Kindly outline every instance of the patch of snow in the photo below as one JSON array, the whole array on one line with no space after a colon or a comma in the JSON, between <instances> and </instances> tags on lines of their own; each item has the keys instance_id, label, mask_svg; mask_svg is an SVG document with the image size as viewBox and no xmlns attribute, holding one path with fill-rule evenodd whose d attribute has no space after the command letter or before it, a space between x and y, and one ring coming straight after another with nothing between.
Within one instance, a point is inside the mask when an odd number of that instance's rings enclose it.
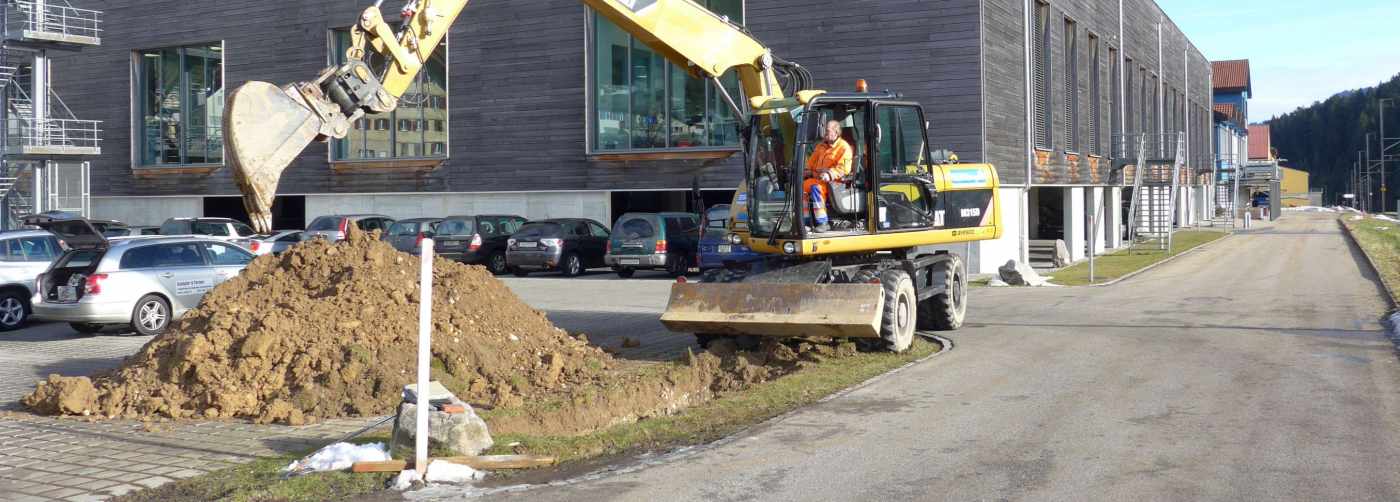
<instances>
[{"instance_id":1,"label":"patch of snow","mask_svg":"<svg viewBox=\"0 0 1400 502\"><path fill-rule=\"evenodd\" d=\"M361 445L342 442L326 446L309 456L288 465L283 471L295 475L299 475L313 472L330 471L349 469L354 463L364 461L385 461L390 459L385 443L373 443Z\"/></svg>"},{"instance_id":2,"label":"patch of snow","mask_svg":"<svg viewBox=\"0 0 1400 502\"><path fill-rule=\"evenodd\" d=\"M403 491L413 487L419 480L419 476L416 470L410 469L401 471L399 475L395 477L392 483L392 488L398 491Z\"/></svg>"},{"instance_id":3,"label":"patch of snow","mask_svg":"<svg viewBox=\"0 0 1400 502\"><path fill-rule=\"evenodd\" d=\"M439 483L462 484L483 479L485 476L485 472L474 469L468 466L435 459L429 465L425 479L428 483Z\"/></svg>"},{"instance_id":4,"label":"patch of snow","mask_svg":"<svg viewBox=\"0 0 1400 502\"><path fill-rule=\"evenodd\" d=\"M1380 214L1375 214L1374 218L1385 221L1400 223L1400 221L1395 218L1386 215Z\"/></svg>"},{"instance_id":5,"label":"patch of snow","mask_svg":"<svg viewBox=\"0 0 1400 502\"><path fill-rule=\"evenodd\" d=\"M1330 207L1308 206L1299 206L1297 207L1283 208L1283 211L1290 212L1296 211L1297 212L1322 212L1333 213L1339 210Z\"/></svg>"}]
</instances>

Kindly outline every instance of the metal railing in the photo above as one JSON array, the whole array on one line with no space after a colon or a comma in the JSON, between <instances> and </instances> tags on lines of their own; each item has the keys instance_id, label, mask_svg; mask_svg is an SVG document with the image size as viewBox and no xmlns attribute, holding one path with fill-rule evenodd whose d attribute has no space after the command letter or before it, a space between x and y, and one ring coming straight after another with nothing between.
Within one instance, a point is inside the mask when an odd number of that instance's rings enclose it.
<instances>
[{"instance_id":1,"label":"metal railing","mask_svg":"<svg viewBox=\"0 0 1400 502\"><path fill-rule=\"evenodd\" d=\"M7 124L8 147L27 147L42 148L46 147L77 148L99 148L101 140L101 121L72 119L46 119L35 122L31 119L9 118Z\"/></svg>"},{"instance_id":2,"label":"metal railing","mask_svg":"<svg viewBox=\"0 0 1400 502\"><path fill-rule=\"evenodd\" d=\"M102 31L102 11L74 8L64 0L51 0L45 3L42 9L35 2L27 0L9 0L6 9L6 30L10 33L26 31L57 34L68 36L99 38Z\"/></svg>"},{"instance_id":3,"label":"metal railing","mask_svg":"<svg viewBox=\"0 0 1400 502\"><path fill-rule=\"evenodd\" d=\"M1125 161L1144 157L1148 160L1175 160L1176 149L1182 134L1174 132L1167 133L1146 133L1114 134L1113 139L1113 158Z\"/></svg>"}]
</instances>

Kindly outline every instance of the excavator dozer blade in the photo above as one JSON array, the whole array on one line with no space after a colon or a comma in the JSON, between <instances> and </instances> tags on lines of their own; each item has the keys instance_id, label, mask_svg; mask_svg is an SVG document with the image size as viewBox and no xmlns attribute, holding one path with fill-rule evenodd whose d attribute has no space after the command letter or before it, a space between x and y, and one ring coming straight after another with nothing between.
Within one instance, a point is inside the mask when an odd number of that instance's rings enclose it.
<instances>
[{"instance_id":1,"label":"excavator dozer blade","mask_svg":"<svg viewBox=\"0 0 1400 502\"><path fill-rule=\"evenodd\" d=\"M282 172L319 134L322 122L304 102L294 87L280 88L272 83L253 81L240 86L228 96L223 119L223 126L228 148L226 159L243 194L245 206L255 230L264 233L271 233L271 208Z\"/></svg>"},{"instance_id":2,"label":"excavator dozer blade","mask_svg":"<svg viewBox=\"0 0 1400 502\"><path fill-rule=\"evenodd\" d=\"M816 336L868 338L880 336L884 297L882 286L875 284L794 284L772 283L677 283L672 286L669 304L660 321L670 330L677 332L722 335L750 335L783 337Z\"/></svg>"}]
</instances>

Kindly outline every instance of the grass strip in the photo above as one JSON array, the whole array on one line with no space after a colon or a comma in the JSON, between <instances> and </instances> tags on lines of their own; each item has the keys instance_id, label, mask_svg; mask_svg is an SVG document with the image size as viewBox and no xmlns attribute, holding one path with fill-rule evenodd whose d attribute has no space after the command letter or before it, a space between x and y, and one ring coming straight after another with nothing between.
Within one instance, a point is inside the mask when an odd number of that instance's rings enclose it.
<instances>
[{"instance_id":1,"label":"grass strip","mask_svg":"<svg viewBox=\"0 0 1400 502\"><path fill-rule=\"evenodd\" d=\"M1224 232L1200 230L1183 230L1175 233L1173 239L1173 249L1169 252L1159 249L1155 243L1140 244L1131 248L1100 256L1095 259L1095 283L1102 283L1114 280L1228 235ZM1089 266L1087 260L1051 273L1053 283L1068 286L1089 285Z\"/></svg>"},{"instance_id":2,"label":"grass strip","mask_svg":"<svg viewBox=\"0 0 1400 502\"><path fill-rule=\"evenodd\" d=\"M670 416L652 418L616 426L581 436L500 435L494 438L496 445L489 453L530 453L556 456L562 463L583 461L608 456L711 442L820 399L937 352L939 344L917 338L912 348L903 354L865 353L839 358L830 358L789 375L739 391L725 394ZM349 499L383 490L391 474L353 474L346 472L317 473L283 480L280 469L309 452L301 454L262 458L249 463L118 497L117 502L177 501L282 502L313 502ZM387 436L371 436L355 442L387 441Z\"/></svg>"},{"instance_id":3,"label":"grass strip","mask_svg":"<svg viewBox=\"0 0 1400 502\"><path fill-rule=\"evenodd\" d=\"M1351 215L1343 216L1343 221L1363 251L1370 257L1382 279L1391 291L1400 292L1400 223L1373 218L1353 220Z\"/></svg>"}]
</instances>

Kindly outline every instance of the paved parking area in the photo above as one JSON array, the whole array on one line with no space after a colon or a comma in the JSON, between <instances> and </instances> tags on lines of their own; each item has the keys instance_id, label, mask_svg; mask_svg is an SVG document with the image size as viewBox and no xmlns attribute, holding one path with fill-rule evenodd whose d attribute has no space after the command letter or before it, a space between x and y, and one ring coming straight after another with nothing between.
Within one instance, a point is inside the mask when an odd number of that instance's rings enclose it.
<instances>
[{"instance_id":1,"label":"paved parking area","mask_svg":"<svg viewBox=\"0 0 1400 502\"><path fill-rule=\"evenodd\" d=\"M54 372L67 376L89 375L118 366L123 358L136 352L151 338L110 333L96 336L78 334L62 323L43 323L0 335L0 500L98 500L251 461L257 457L305 451L359 429L374 419L347 419L300 427L254 425L243 422L184 422L147 425L130 421L93 422L37 416L24 412L18 400L33 389L35 382ZM681 355L694 344L693 337L667 333L657 319L667 300L672 279L660 274L639 273L636 279L621 280L609 272L597 271L574 279L550 274L503 280L527 303L546 312L552 321L571 333L586 333L591 342L614 351L619 358L641 362L667 360ZM641 342L640 346L622 348L624 336Z\"/></svg>"}]
</instances>

